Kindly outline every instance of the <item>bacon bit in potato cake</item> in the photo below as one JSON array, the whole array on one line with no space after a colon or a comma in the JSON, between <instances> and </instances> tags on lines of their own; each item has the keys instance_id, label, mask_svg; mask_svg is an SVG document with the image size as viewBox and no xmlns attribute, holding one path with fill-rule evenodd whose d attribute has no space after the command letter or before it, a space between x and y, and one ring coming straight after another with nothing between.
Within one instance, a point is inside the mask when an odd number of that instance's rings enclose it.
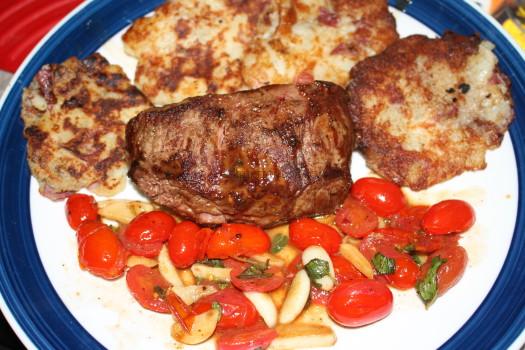
<instances>
[{"instance_id":1,"label":"bacon bit in potato cake","mask_svg":"<svg viewBox=\"0 0 525 350\"><path fill-rule=\"evenodd\" d=\"M431 39L416 35L400 40L378 55L358 63L350 73L352 79L348 87L351 103L351 114L357 129L359 147L366 158L368 166L382 176L416 190L420 190L453 177L467 170L485 169L485 154L487 149L493 149L499 146L508 127L514 116L509 79L498 69L496 56L492 53L493 45L474 36L463 36L447 32L442 39Z\"/></svg>"},{"instance_id":2,"label":"bacon bit in potato cake","mask_svg":"<svg viewBox=\"0 0 525 350\"><path fill-rule=\"evenodd\" d=\"M126 123L137 114L150 106L146 98L131 84L120 67L110 64L100 54L94 54L81 61L73 56L61 64L45 64L36 75L30 85L24 91L22 101L22 118L25 124L24 134L28 142L28 162L32 173L39 182L41 194L52 199L59 199L88 186L94 192L101 195L111 195L122 190L126 183L127 155L125 148L125 131Z\"/></svg>"},{"instance_id":3,"label":"bacon bit in potato cake","mask_svg":"<svg viewBox=\"0 0 525 350\"><path fill-rule=\"evenodd\" d=\"M358 61L381 52L398 37L393 16L389 13L386 0L282 0L280 10L280 22L276 32L270 37L261 37L253 41L243 61L243 78L250 87L257 87L262 85L293 82L308 83L314 80L326 80L345 86L348 82L348 72Z\"/></svg>"},{"instance_id":4,"label":"bacon bit in potato cake","mask_svg":"<svg viewBox=\"0 0 525 350\"><path fill-rule=\"evenodd\" d=\"M270 35L277 25L278 17L277 0L255 0L249 1L227 0L188 0L184 1L171 1L159 7L151 17L144 17L137 20L123 37L126 52L139 59L135 79L137 85L152 102L159 105L180 101L184 98L212 93L226 93L236 91L244 87L241 75L241 60L246 47L253 37Z\"/></svg>"}]
</instances>

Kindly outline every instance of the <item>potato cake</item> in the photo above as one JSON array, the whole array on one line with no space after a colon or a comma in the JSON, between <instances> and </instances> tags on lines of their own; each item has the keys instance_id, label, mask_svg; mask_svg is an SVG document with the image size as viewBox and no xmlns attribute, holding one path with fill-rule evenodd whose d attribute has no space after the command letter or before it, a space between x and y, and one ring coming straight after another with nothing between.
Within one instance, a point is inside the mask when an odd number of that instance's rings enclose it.
<instances>
[{"instance_id":1,"label":"potato cake","mask_svg":"<svg viewBox=\"0 0 525 350\"><path fill-rule=\"evenodd\" d=\"M241 59L247 46L253 37L269 35L278 23L278 11L277 0L255 0L249 1L227 0L189 0L185 1L170 1L157 8L153 15L136 20L123 37L126 53L138 58L135 82L141 91L157 106L180 101L184 98L212 93L227 93L236 91L244 87L241 74Z\"/></svg>"},{"instance_id":2,"label":"potato cake","mask_svg":"<svg viewBox=\"0 0 525 350\"><path fill-rule=\"evenodd\" d=\"M453 177L465 171L486 168L485 156L486 150L498 147L514 115L509 79L498 69L498 61L492 50L494 45L475 36L465 36L447 32L441 39L430 39L418 34L399 40L380 54L358 63L350 72L351 81L347 89L350 96L350 109L356 129L359 148L366 159L368 167L382 176L415 190L420 190Z\"/></svg>"},{"instance_id":3,"label":"potato cake","mask_svg":"<svg viewBox=\"0 0 525 350\"><path fill-rule=\"evenodd\" d=\"M111 65L100 54L94 54L83 60L73 57L60 64L46 64L41 68L23 94L21 116L25 124L24 135L27 140L27 156L30 169L40 186L40 191L43 195L52 199L59 199L88 186L94 193L102 195L111 195L123 189L127 180L127 153L125 147L125 128L128 121L141 111L151 106L147 99L130 82L119 66Z\"/></svg>"},{"instance_id":4,"label":"potato cake","mask_svg":"<svg viewBox=\"0 0 525 350\"><path fill-rule=\"evenodd\" d=\"M243 60L242 76L248 86L252 88L270 84L299 82L306 83L316 80L327 80L346 87L348 80L348 72L358 61L381 52L398 37L393 16L388 12L387 0L281 0L280 5L280 19L278 28L272 36L255 38L248 50Z\"/></svg>"}]
</instances>

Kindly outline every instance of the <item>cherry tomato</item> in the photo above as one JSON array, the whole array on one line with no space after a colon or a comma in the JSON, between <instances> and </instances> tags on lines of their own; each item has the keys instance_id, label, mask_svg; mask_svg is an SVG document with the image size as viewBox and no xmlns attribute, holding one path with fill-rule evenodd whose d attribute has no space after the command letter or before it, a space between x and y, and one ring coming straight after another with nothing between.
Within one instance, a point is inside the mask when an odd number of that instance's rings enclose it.
<instances>
[{"instance_id":1,"label":"cherry tomato","mask_svg":"<svg viewBox=\"0 0 525 350\"><path fill-rule=\"evenodd\" d=\"M408 254L404 254L394 259L396 266L394 273L385 275L384 276L389 284L398 289L403 290L409 289L414 287L417 281L420 276L420 268L413 260Z\"/></svg>"},{"instance_id":2,"label":"cherry tomato","mask_svg":"<svg viewBox=\"0 0 525 350\"><path fill-rule=\"evenodd\" d=\"M207 256L211 259L225 259L231 256L250 256L266 252L270 249L271 243L270 239L266 233L260 228L254 225L240 224L222 224L209 239L207 250Z\"/></svg>"},{"instance_id":3,"label":"cherry tomato","mask_svg":"<svg viewBox=\"0 0 525 350\"><path fill-rule=\"evenodd\" d=\"M268 328L262 320L251 326L240 329L234 329L228 330L219 335L218 342L218 350L245 350L266 349L277 336L277 333L275 329Z\"/></svg>"},{"instance_id":4,"label":"cherry tomato","mask_svg":"<svg viewBox=\"0 0 525 350\"><path fill-rule=\"evenodd\" d=\"M87 236L79 243L79 263L82 268L87 270L94 275L108 279L113 279L121 276L124 270L127 255L126 251L116 236L110 228L106 226L98 229Z\"/></svg>"},{"instance_id":5,"label":"cherry tomato","mask_svg":"<svg viewBox=\"0 0 525 350\"><path fill-rule=\"evenodd\" d=\"M335 271L336 279L339 284L347 281L366 278L355 266L342 256L336 255L332 255L331 257L333 265Z\"/></svg>"},{"instance_id":6,"label":"cherry tomato","mask_svg":"<svg viewBox=\"0 0 525 350\"><path fill-rule=\"evenodd\" d=\"M207 311L212 307L212 303L215 302L219 303L221 308L221 317L216 329L243 328L255 324L259 317L259 315L253 304L239 291L233 288L227 288L200 299L193 305L193 312L197 314Z\"/></svg>"},{"instance_id":7,"label":"cherry tomato","mask_svg":"<svg viewBox=\"0 0 525 350\"><path fill-rule=\"evenodd\" d=\"M471 227L472 227L475 221L475 214L473 208L467 202L460 200L444 200L430 207L430 208L423 217L422 224L423 228L427 233L436 234L463 233Z\"/></svg>"},{"instance_id":8,"label":"cherry tomato","mask_svg":"<svg viewBox=\"0 0 525 350\"><path fill-rule=\"evenodd\" d=\"M97 220L98 221L88 220L90 221L85 221L81 223L78 227L76 231L77 240L78 244L79 244L88 236L97 231L97 230L101 228L108 227L108 226Z\"/></svg>"},{"instance_id":9,"label":"cherry tomato","mask_svg":"<svg viewBox=\"0 0 525 350\"><path fill-rule=\"evenodd\" d=\"M355 238L362 238L378 227L378 218L375 213L363 205L357 200L351 197L348 197L343 204L343 205L336 213L336 224L339 229L346 234Z\"/></svg>"},{"instance_id":10,"label":"cherry tomato","mask_svg":"<svg viewBox=\"0 0 525 350\"><path fill-rule=\"evenodd\" d=\"M251 278L247 278L239 277L244 271L250 267L250 264L241 262L232 259L228 259L224 261L225 266L232 269L231 274L231 283L240 290L246 291L268 292L278 288L284 283L284 275L282 270L277 267L270 267L264 271L264 276Z\"/></svg>"},{"instance_id":11,"label":"cherry tomato","mask_svg":"<svg viewBox=\"0 0 525 350\"><path fill-rule=\"evenodd\" d=\"M417 235L414 246L415 251L428 254L445 247L458 245L458 241L460 237L460 234L437 235L422 233Z\"/></svg>"},{"instance_id":12,"label":"cherry tomato","mask_svg":"<svg viewBox=\"0 0 525 350\"><path fill-rule=\"evenodd\" d=\"M96 202L93 196L88 195L84 194L76 193L69 196L66 202L66 214L68 222L71 228L76 230L80 224L84 221L93 220L97 220L98 216L98 210Z\"/></svg>"},{"instance_id":13,"label":"cherry tomato","mask_svg":"<svg viewBox=\"0 0 525 350\"><path fill-rule=\"evenodd\" d=\"M364 238L359 245L359 249L368 260L371 260L374 255L379 252L386 256L393 258L400 256L403 249L412 245L416 238L416 234L414 233L392 228L381 228L383 229L378 229Z\"/></svg>"},{"instance_id":14,"label":"cherry tomato","mask_svg":"<svg viewBox=\"0 0 525 350\"><path fill-rule=\"evenodd\" d=\"M202 244L199 240L197 234L200 229L199 226L192 222L188 221L183 221L183 222L176 224L172 232L167 244L169 255L176 268L187 268L197 261L201 245Z\"/></svg>"},{"instance_id":15,"label":"cherry tomato","mask_svg":"<svg viewBox=\"0 0 525 350\"><path fill-rule=\"evenodd\" d=\"M289 232L290 242L299 249L303 250L312 245L317 245L323 247L330 255L338 252L342 239L338 232L334 228L310 218L301 218L291 222L289 226Z\"/></svg>"},{"instance_id":16,"label":"cherry tomato","mask_svg":"<svg viewBox=\"0 0 525 350\"><path fill-rule=\"evenodd\" d=\"M379 216L388 217L400 211L405 205L406 201L400 187L393 183L383 179L367 177L357 180L352 186L351 191L351 195L362 202Z\"/></svg>"},{"instance_id":17,"label":"cherry tomato","mask_svg":"<svg viewBox=\"0 0 525 350\"><path fill-rule=\"evenodd\" d=\"M134 254L149 257L154 257L158 255L163 243L168 240L175 224L175 221L172 216L162 211L153 211L140 214L134 218L124 230L122 237L123 243L128 250Z\"/></svg>"},{"instance_id":18,"label":"cherry tomato","mask_svg":"<svg viewBox=\"0 0 525 350\"><path fill-rule=\"evenodd\" d=\"M162 276L157 268L152 268L142 265L135 265L128 270L126 276L127 285L133 297L138 301L140 305L147 309L161 313L170 313L170 309L165 297L167 291L171 285Z\"/></svg>"},{"instance_id":19,"label":"cherry tomato","mask_svg":"<svg viewBox=\"0 0 525 350\"><path fill-rule=\"evenodd\" d=\"M302 262L302 258L301 254L298 254L290 263L286 268L286 279L290 281L291 281L298 271L302 269L303 267Z\"/></svg>"},{"instance_id":20,"label":"cherry tomato","mask_svg":"<svg viewBox=\"0 0 525 350\"><path fill-rule=\"evenodd\" d=\"M384 318L392 311L393 303L393 296L390 290L385 284L375 280L362 279L346 282L337 286L333 289L328 301L328 313L333 320L343 326L348 327L357 327L366 325L377 321Z\"/></svg>"},{"instance_id":21,"label":"cherry tomato","mask_svg":"<svg viewBox=\"0 0 525 350\"><path fill-rule=\"evenodd\" d=\"M422 230L421 222L424 215L428 210L430 208L427 206L420 205L416 206L411 206L403 208L401 211L391 217L390 218L390 226L396 228L407 231L418 232Z\"/></svg>"},{"instance_id":22,"label":"cherry tomato","mask_svg":"<svg viewBox=\"0 0 525 350\"><path fill-rule=\"evenodd\" d=\"M435 252L429 256L426 263L421 267L421 276L425 276L431 265L432 258L438 256L447 261L440 266L437 272L438 295L442 295L449 289L455 285L461 278L466 268L468 257L464 248L460 246L449 246Z\"/></svg>"}]
</instances>

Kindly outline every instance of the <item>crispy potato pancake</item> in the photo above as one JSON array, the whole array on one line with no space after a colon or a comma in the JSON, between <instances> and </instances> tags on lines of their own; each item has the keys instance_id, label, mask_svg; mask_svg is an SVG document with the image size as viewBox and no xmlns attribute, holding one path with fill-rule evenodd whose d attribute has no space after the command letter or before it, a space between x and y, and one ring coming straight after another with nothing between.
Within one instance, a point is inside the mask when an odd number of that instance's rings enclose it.
<instances>
[{"instance_id":1,"label":"crispy potato pancake","mask_svg":"<svg viewBox=\"0 0 525 350\"><path fill-rule=\"evenodd\" d=\"M48 64L43 66L23 94L21 116L25 124L24 131L28 148L27 154L29 166L40 186L40 191L43 195L53 199L61 199L69 193L88 187L94 192L101 195L111 195L123 189L126 183L127 155L125 148L125 131L126 123L139 112L150 107L150 103L130 82L120 67L110 64L100 54L94 54L83 60L73 57L60 64Z\"/></svg>"},{"instance_id":2,"label":"crispy potato pancake","mask_svg":"<svg viewBox=\"0 0 525 350\"><path fill-rule=\"evenodd\" d=\"M277 0L255 0L249 1L227 0L189 0L185 1L170 1L159 7L151 17L144 17L136 20L123 37L126 52L139 59L134 82L152 102L158 105L177 102L185 98L210 93L226 93L236 91L244 87L241 74L241 59L247 46L253 37L270 35L277 25L278 17Z\"/></svg>"},{"instance_id":3,"label":"crispy potato pancake","mask_svg":"<svg viewBox=\"0 0 525 350\"><path fill-rule=\"evenodd\" d=\"M271 37L260 37L253 41L243 60L242 76L248 86L252 88L270 84L300 82L309 82L313 80L326 80L345 86L348 82L348 72L358 61L381 52L398 37L393 16L388 12L387 1L383 0L281 0L280 5L280 21L276 31Z\"/></svg>"},{"instance_id":4,"label":"crispy potato pancake","mask_svg":"<svg viewBox=\"0 0 525 350\"><path fill-rule=\"evenodd\" d=\"M440 39L432 39L419 35L411 36L396 42L382 53L358 63L351 71L351 81L348 87L351 102L350 107L358 138L358 147L365 157L369 168L401 185L420 190L453 177L465 171L486 168L485 156L486 150L498 147L514 115L509 79L498 69L496 56L492 53L493 45L475 36L463 36L448 32Z\"/></svg>"}]
</instances>

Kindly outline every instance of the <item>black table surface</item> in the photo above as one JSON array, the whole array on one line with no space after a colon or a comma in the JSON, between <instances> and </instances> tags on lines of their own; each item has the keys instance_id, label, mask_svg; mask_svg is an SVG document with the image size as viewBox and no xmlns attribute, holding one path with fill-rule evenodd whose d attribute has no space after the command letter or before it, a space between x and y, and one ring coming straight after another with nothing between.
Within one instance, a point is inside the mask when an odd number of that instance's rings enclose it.
<instances>
[{"instance_id":1,"label":"black table surface","mask_svg":"<svg viewBox=\"0 0 525 350\"><path fill-rule=\"evenodd\" d=\"M25 349L25 348L16 335L6 320L0 312L0 350L12 350Z\"/></svg>"}]
</instances>

